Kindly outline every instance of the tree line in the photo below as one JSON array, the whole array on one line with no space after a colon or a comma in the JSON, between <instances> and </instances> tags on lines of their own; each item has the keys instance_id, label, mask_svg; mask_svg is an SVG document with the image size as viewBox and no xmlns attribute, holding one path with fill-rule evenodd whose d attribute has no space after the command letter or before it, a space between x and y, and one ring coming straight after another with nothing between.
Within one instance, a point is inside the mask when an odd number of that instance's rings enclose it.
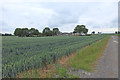
<instances>
[{"instance_id":1,"label":"tree line","mask_svg":"<svg viewBox=\"0 0 120 80\"><path fill-rule=\"evenodd\" d=\"M16 36L23 37L32 37L37 36L35 37L48 36L54 36L62 34L61 33L58 28L53 28L51 31L49 27L45 27L42 32L42 33L38 31L40 30L33 28L30 29L26 28L16 28L14 32L15 37ZM87 34L88 30L85 25L77 25L74 30L73 32L74 33L72 34L77 33L81 35L84 33L85 34Z\"/></svg>"},{"instance_id":2,"label":"tree line","mask_svg":"<svg viewBox=\"0 0 120 80\"><path fill-rule=\"evenodd\" d=\"M27 28L16 28L14 32L14 35L6 33L4 34L0 33L0 35L5 36L13 36L26 37L35 37L48 36L53 36L60 35L63 33L61 32L60 32L58 28L53 28L51 31L49 27L45 27L42 32L39 32L39 30L34 28L29 29ZM80 35L89 35L87 34L88 30L85 25L77 25L74 30L71 34ZM120 34L120 31L116 31L115 34ZM91 34L95 34L95 31L94 31L92 32L91 33ZM98 32L98 34L101 34L103 32ZM65 34L64 32L63 34Z\"/></svg>"},{"instance_id":3,"label":"tree line","mask_svg":"<svg viewBox=\"0 0 120 80\"><path fill-rule=\"evenodd\" d=\"M53 28L51 31L49 27L45 27L42 32L42 33L38 31L40 30L33 28L30 29L26 28L16 28L14 32L15 37L16 36L23 37L31 37L38 36L36 37L47 36L54 36L62 34L61 33L58 28ZM77 33L81 35L84 33L85 34L87 34L88 30L85 25L77 25L74 30L73 33Z\"/></svg>"},{"instance_id":4,"label":"tree line","mask_svg":"<svg viewBox=\"0 0 120 80\"><path fill-rule=\"evenodd\" d=\"M14 35L6 33L4 34L0 33L0 35L5 36L14 36Z\"/></svg>"},{"instance_id":5,"label":"tree line","mask_svg":"<svg viewBox=\"0 0 120 80\"><path fill-rule=\"evenodd\" d=\"M16 28L14 32L15 37L16 36L23 37L34 37L34 36L38 37L45 36L49 36L58 35L60 32L58 28L53 28L53 30L49 30L51 29L49 27L45 27L47 28L44 28L42 33L38 31L40 30L33 28L29 29L27 28Z\"/></svg>"}]
</instances>

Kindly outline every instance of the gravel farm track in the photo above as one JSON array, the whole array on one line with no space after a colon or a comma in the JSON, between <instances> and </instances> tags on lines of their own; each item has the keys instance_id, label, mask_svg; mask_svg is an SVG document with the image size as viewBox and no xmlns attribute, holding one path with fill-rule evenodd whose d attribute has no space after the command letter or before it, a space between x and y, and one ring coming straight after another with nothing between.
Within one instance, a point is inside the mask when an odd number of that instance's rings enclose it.
<instances>
[{"instance_id":1,"label":"gravel farm track","mask_svg":"<svg viewBox=\"0 0 120 80\"><path fill-rule=\"evenodd\" d=\"M97 68L98 72L98 76L97 74L96 77L101 78L118 78L118 37L116 36L112 36L105 51L104 50L104 55L103 56L99 61L98 68L97 66L98 70Z\"/></svg>"},{"instance_id":2,"label":"gravel farm track","mask_svg":"<svg viewBox=\"0 0 120 80\"><path fill-rule=\"evenodd\" d=\"M93 75L92 77L101 78L118 78L118 37L116 36L112 36L107 46L106 50L105 50L103 55L99 61L98 64L97 68L98 72L97 70L98 74L95 75L97 76Z\"/></svg>"},{"instance_id":3,"label":"gravel farm track","mask_svg":"<svg viewBox=\"0 0 120 80\"><path fill-rule=\"evenodd\" d=\"M91 72L87 72L83 70L71 71L70 71L72 74L79 75L80 78L118 78L118 37L116 36L112 36L111 39L110 39L108 44L104 52L102 57L98 60L98 63L94 70Z\"/></svg>"}]
</instances>

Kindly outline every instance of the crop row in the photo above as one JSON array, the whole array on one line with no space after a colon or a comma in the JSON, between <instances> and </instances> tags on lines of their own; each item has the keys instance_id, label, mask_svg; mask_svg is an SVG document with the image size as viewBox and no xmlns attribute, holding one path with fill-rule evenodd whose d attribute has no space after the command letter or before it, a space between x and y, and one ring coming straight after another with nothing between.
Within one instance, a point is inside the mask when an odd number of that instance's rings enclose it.
<instances>
[{"instance_id":1,"label":"crop row","mask_svg":"<svg viewBox=\"0 0 120 80\"><path fill-rule=\"evenodd\" d=\"M55 61L63 56L68 56L72 53L76 51L76 50L93 43L105 37L104 35L98 35L96 36L81 36L83 37L77 36L65 36L47 37L42 37L38 38L32 37L34 38L29 38L23 37L25 38L15 37L3 37L2 60L2 77L16 77L18 73L20 73L26 70L32 69L35 68L39 68L48 64L55 63Z\"/></svg>"}]
</instances>

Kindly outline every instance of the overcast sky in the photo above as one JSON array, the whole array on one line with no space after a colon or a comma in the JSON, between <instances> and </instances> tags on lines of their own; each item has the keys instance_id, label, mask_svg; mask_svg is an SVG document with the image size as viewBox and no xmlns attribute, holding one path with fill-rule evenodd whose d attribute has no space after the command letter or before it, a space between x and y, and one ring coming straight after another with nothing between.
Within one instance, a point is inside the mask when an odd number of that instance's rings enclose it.
<instances>
[{"instance_id":1,"label":"overcast sky","mask_svg":"<svg viewBox=\"0 0 120 80\"><path fill-rule=\"evenodd\" d=\"M2 14L0 17L3 17L0 19L0 23L2 27L2 32L0 29L0 32L5 33L13 33L15 28L25 28L23 27L32 28L37 28L41 33L43 29L48 26L49 27L52 29L52 28L57 27L59 28L61 32L72 32L76 26L77 24L82 25L80 24L87 25L85 26L89 29L89 33L91 33L93 31L99 32L98 31L105 33L118 31L118 2L116 1L111 0L108 2L103 1L103 0L100 2L94 1L96 0L90 1L78 1L73 0L67 1L66 2L62 0L61 2L60 0L56 1L52 0L51 2L39 0L29 0L29 2L26 0L14 0L8 1L10 0L4 0L0 6L0 12L2 12Z\"/></svg>"}]
</instances>

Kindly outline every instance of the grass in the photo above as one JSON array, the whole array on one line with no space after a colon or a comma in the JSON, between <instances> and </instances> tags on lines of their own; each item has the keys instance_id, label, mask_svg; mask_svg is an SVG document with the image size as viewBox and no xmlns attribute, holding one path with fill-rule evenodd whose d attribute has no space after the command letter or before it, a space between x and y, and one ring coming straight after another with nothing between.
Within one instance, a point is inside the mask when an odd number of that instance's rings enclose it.
<instances>
[{"instance_id":1,"label":"grass","mask_svg":"<svg viewBox=\"0 0 120 80\"><path fill-rule=\"evenodd\" d=\"M58 78L67 78L68 76L68 75L67 71L64 67L60 66L56 68L58 76L60 77Z\"/></svg>"},{"instance_id":2,"label":"grass","mask_svg":"<svg viewBox=\"0 0 120 80\"><path fill-rule=\"evenodd\" d=\"M79 78L79 76L71 74L68 74L68 72L66 68L64 66L60 65L57 67L56 67L55 71L56 69L56 73L58 76L58 78ZM55 74L55 73L54 72L54 74Z\"/></svg>"},{"instance_id":3,"label":"grass","mask_svg":"<svg viewBox=\"0 0 120 80\"><path fill-rule=\"evenodd\" d=\"M120 34L117 34L117 36L120 36Z\"/></svg>"},{"instance_id":4,"label":"grass","mask_svg":"<svg viewBox=\"0 0 120 80\"><path fill-rule=\"evenodd\" d=\"M91 71L93 66L97 63L96 62L100 57L101 56L102 56L104 49L105 49L108 42L110 38L111 37L106 37L108 38L105 38L89 46L78 51L77 52L77 53L74 57L70 58L68 63L69 65L70 66L75 68L76 69L82 69L87 71Z\"/></svg>"},{"instance_id":5,"label":"grass","mask_svg":"<svg viewBox=\"0 0 120 80\"><path fill-rule=\"evenodd\" d=\"M79 78L79 76L77 75L69 74L69 78Z\"/></svg>"},{"instance_id":6,"label":"grass","mask_svg":"<svg viewBox=\"0 0 120 80\"><path fill-rule=\"evenodd\" d=\"M69 65L68 66L73 67L76 69L74 70L81 69L88 71L91 71L93 67L94 66L95 66L97 60L102 56L107 44L108 44L108 42L110 38L111 37L107 37L103 39L95 43L94 43L91 45L81 49L76 52L76 55L73 56L68 59L68 62L65 62ZM64 77L75 78L79 78L79 76L71 74L68 74L65 67L59 67L61 68L57 68L57 71L59 72L57 72L59 76L59 78L64 78L62 77L66 78Z\"/></svg>"}]
</instances>

